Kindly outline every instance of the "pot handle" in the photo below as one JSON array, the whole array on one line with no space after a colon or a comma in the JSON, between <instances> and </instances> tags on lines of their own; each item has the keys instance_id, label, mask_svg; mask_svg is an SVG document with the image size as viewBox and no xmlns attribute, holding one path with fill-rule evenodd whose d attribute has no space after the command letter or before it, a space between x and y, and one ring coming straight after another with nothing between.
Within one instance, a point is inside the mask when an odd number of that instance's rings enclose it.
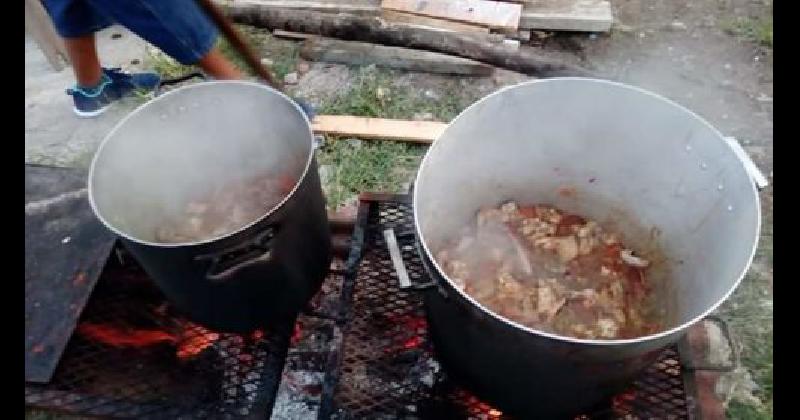
<instances>
[{"instance_id":1,"label":"pot handle","mask_svg":"<svg viewBox=\"0 0 800 420\"><path fill-rule=\"evenodd\" d=\"M743 163L747 171L753 180L756 186L759 190L767 187L769 183L766 177L757 166L750 156L735 138L729 136L724 139L731 147L736 155Z\"/></svg>"},{"instance_id":2,"label":"pot handle","mask_svg":"<svg viewBox=\"0 0 800 420\"><path fill-rule=\"evenodd\" d=\"M423 290L435 288L446 298L447 294L434 280L421 284L414 284L409 277L395 233L393 229L387 229L383 231L390 257L398 277L398 281L400 289L406 289ZM402 232L400 236L414 236L413 230L408 232Z\"/></svg>"},{"instance_id":3,"label":"pot handle","mask_svg":"<svg viewBox=\"0 0 800 420\"><path fill-rule=\"evenodd\" d=\"M387 245L391 260L397 275L400 288L403 289L411 288L412 284L403 260L401 252L393 229L385 229L383 232Z\"/></svg>"},{"instance_id":4,"label":"pot handle","mask_svg":"<svg viewBox=\"0 0 800 420\"><path fill-rule=\"evenodd\" d=\"M276 233L276 229L270 226L250 240L223 250L214 253L201 255L195 257L195 261L210 261L210 264L206 272L205 277L209 281L217 283L221 283L229 280L236 276L239 272L247 268L265 263L270 261L272 256L271 242Z\"/></svg>"}]
</instances>

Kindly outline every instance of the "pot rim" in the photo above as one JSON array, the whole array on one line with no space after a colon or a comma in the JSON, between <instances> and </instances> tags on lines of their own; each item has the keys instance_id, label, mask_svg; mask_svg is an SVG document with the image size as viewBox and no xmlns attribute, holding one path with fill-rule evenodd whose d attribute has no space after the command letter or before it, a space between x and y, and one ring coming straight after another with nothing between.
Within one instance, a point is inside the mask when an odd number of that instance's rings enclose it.
<instances>
[{"instance_id":1,"label":"pot rim","mask_svg":"<svg viewBox=\"0 0 800 420\"><path fill-rule=\"evenodd\" d=\"M420 242L427 256L440 276L445 279L449 286L465 299L485 313L497 320L510 326L538 336L570 343L598 346L613 346L654 341L683 331L704 318L719 307L736 290L752 264L758 246L761 227L761 208L760 197L753 181L749 182L756 202L756 223L753 242L749 257L737 279L726 293L705 311L688 321L661 332L630 339L599 340L595 339L583 339L555 334L531 328L497 314L455 286L453 282L440 266L429 249L420 227L417 202L421 176L432 153L440 144L439 140L452 125L472 109L492 97L522 86L563 81L581 81L611 85L635 91L663 101L682 110L699 121L710 129L731 153L735 153L723 134L706 120L694 112L672 100L642 88L614 81L583 77L558 77L554 78L532 80L504 87L475 102L456 116L440 134L430 147L423 158L414 181L413 210L415 229ZM747 175L747 169L744 162L737 158L743 171Z\"/></svg>"},{"instance_id":2,"label":"pot rim","mask_svg":"<svg viewBox=\"0 0 800 420\"><path fill-rule=\"evenodd\" d=\"M165 248L173 248L206 245L238 234L265 220L283 206L293 196L304 180L310 168L315 153L313 132L309 118L299 105L285 94L269 86L256 82L241 80L216 80L214 81L207 81L180 87L157 97L139 106L117 123L114 127L105 137L98 147L92 159L88 177L88 196L91 207L95 215L106 227L119 236L127 240L144 245ZM114 226L105 219L99 210L94 199L94 190L92 182L97 161L105 146L129 119L142 112L149 105L182 91L210 85L226 85L245 85L255 87L279 95L293 106L306 122L308 130L309 153L302 173L289 193L285 195L281 201L261 216L251 222L232 232L193 242L169 243L164 243L148 241L137 238L122 231Z\"/></svg>"}]
</instances>

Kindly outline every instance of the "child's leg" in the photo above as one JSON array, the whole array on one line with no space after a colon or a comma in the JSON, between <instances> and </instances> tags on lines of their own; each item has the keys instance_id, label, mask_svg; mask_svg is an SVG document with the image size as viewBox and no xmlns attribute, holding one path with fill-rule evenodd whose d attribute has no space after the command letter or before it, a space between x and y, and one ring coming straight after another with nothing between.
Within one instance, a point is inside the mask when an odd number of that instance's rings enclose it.
<instances>
[{"instance_id":1,"label":"child's leg","mask_svg":"<svg viewBox=\"0 0 800 420\"><path fill-rule=\"evenodd\" d=\"M78 86L86 88L91 88L96 86L100 83L102 75L102 70L97 54L94 33L80 37L64 38L65 47L71 63L76 79Z\"/></svg>"}]
</instances>

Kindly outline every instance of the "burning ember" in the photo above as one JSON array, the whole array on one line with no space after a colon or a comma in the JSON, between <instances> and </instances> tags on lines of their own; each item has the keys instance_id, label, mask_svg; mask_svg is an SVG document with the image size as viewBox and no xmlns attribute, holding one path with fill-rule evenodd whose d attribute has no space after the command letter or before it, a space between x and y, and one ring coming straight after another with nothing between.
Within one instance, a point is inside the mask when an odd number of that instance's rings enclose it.
<instances>
[{"instance_id":1,"label":"burning ember","mask_svg":"<svg viewBox=\"0 0 800 420\"><path fill-rule=\"evenodd\" d=\"M406 350L410 350L418 347L423 344L424 341L422 337L416 336L409 339L404 342L402 347Z\"/></svg>"},{"instance_id":2,"label":"burning ember","mask_svg":"<svg viewBox=\"0 0 800 420\"><path fill-rule=\"evenodd\" d=\"M290 342L292 346L296 345L300 340L302 337L302 326L300 322L298 321L299 322L295 323L294 328L292 335L290 339Z\"/></svg>"},{"instance_id":3,"label":"burning ember","mask_svg":"<svg viewBox=\"0 0 800 420\"><path fill-rule=\"evenodd\" d=\"M630 390L617 395L612 398L612 407L616 410L620 410L624 411L624 408L628 406L630 402L636 400L636 390Z\"/></svg>"},{"instance_id":4,"label":"burning ember","mask_svg":"<svg viewBox=\"0 0 800 420\"><path fill-rule=\"evenodd\" d=\"M425 342L424 338L427 328L427 321L423 316L405 315L399 316L391 315L386 316L395 327L406 333L411 334L411 336L403 341L399 348L387 348L383 351L387 353L392 353L404 350L412 350L421 347Z\"/></svg>"},{"instance_id":5,"label":"burning ember","mask_svg":"<svg viewBox=\"0 0 800 420\"><path fill-rule=\"evenodd\" d=\"M166 343L176 346L176 356L181 359L189 359L199 354L219 339L220 335L195 324L187 323L186 327L178 334L174 334L161 330L124 328L103 324L84 322L77 327L77 332L87 338L116 348L135 347L146 347Z\"/></svg>"},{"instance_id":6,"label":"burning ember","mask_svg":"<svg viewBox=\"0 0 800 420\"><path fill-rule=\"evenodd\" d=\"M253 341L257 341L261 339L264 335L263 331L259 329L258 329L252 332L251 334L251 338Z\"/></svg>"},{"instance_id":7,"label":"burning ember","mask_svg":"<svg viewBox=\"0 0 800 420\"><path fill-rule=\"evenodd\" d=\"M210 331L197 325L193 325L194 332L186 337L178 344L178 348L175 354L181 359L186 359L191 358L201 353L220 338L219 334Z\"/></svg>"},{"instance_id":8,"label":"burning ember","mask_svg":"<svg viewBox=\"0 0 800 420\"><path fill-rule=\"evenodd\" d=\"M483 402L473 395L465 391L462 390L457 392L460 396L462 402L467 409L468 412L475 413L486 413L487 419L494 420L500 420L503 416L503 412L493 408Z\"/></svg>"},{"instance_id":9,"label":"burning ember","mask_svg":"<svg viewBox=\"0 0 800 420\"><path fill-rule=\"evenodd\" d=\"M143 347L163 343L176 343L177 341L175 337L163 331L157 330L126 330L102 324L82 323L77 328L78 333L90 339L115 347Z\"/></svg>"}]
</instances>

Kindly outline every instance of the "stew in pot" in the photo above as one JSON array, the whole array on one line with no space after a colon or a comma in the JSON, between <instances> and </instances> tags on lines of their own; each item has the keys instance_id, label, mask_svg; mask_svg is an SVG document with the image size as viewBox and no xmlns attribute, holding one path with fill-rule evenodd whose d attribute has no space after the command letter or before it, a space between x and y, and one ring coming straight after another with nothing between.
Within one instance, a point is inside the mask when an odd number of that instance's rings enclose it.
<instances>
[{"instance_id":1,"label":"stew in pot","mask_svg":"<svg viewBox=\"0 0 800 420\"><path fill-rule=\"evenodd\" d=\"M656 321L650 300L651 292L647 274L650 262L626 248L617 234L604 230L598 223L553 207L541 205L521 206L510 202L495 208L486 208L478 212L475 223L464 229L455 241L449 242L436 253L437 262L457 287L497 314L534 329L584 339L617 339L632 338L657 332L663 327Z\"/></svg>"}]
</instances>

